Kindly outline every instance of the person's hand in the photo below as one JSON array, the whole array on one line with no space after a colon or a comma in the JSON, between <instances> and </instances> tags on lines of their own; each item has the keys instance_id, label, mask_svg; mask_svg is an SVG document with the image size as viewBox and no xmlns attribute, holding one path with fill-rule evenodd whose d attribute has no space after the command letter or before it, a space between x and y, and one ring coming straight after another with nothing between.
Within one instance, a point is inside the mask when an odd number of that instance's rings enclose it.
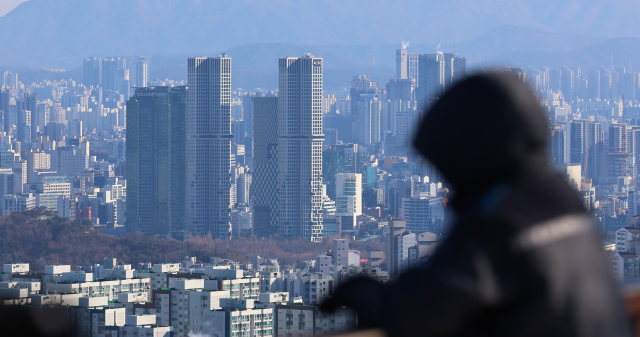
<instances>
[{"instance_id":1,"label":"person's hand","mask_svg":"<svg viewBox=\"0 0 640 337\"><path fill-rule=\"evenodd\" d=\"M320 310L326 312L333 312L339 308L346 307L355 311L358 317L358 328L362 329L379 328L384 327L384 305L383 301L384 297L384 288L383 284L366 277L360 276L349 280L336 289L333 295L321 303Z\"/></svg>"}]
</instances>

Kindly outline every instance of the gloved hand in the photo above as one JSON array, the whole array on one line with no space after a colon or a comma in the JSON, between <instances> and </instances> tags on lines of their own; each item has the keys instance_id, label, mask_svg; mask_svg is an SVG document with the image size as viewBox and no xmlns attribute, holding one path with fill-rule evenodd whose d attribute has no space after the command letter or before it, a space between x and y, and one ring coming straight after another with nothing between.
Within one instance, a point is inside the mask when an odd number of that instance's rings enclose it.
<instances>
[{"instance_id":1,"label":"gloved hand","mask_svg":"<svg viewBox=\"0 0 640 337\"><path fill-rule=\"evenodd\" d=\"M355 311L358 318L358 329L384 328L385 317L384 313L385 307L384 302L385 288L383 284L375 281L367 277L359 276L349 280L336 289L333 295L321 303L320 308L321 311L332 312L344 306Z\"/></svg>"}]
</instances>

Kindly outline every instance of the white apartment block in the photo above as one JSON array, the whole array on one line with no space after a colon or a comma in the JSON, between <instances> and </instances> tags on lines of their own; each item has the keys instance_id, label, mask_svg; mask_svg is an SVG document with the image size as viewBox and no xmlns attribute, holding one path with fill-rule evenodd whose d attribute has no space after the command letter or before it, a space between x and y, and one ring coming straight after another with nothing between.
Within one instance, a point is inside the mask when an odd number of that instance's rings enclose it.
<instances>
[{"instance_id":1,"label":"white apartment block","mask_svg":"<svg viewBox=\"0 0 640 337\"><path fill-rule=\"evenodd\" d=\"M186 336L189 331L203 331L203 312L220 308L220 303L221 299L230 297L230 292L226 291L204 290L211 287L204 282L214 282L198 279L176 281L176 287L173 289L166 289L154 290L154 302L158 319L158 324L168 326L170 325L176 327L177 331L173 332L178 336Z\"/></svg>"},{"instance_id":2,"label":"white apartment block","mask_svg":"<svg viewBox=\"0 0 640 337\"><path fill-rule=\"evenodd\" d=\"M333 335L347 332L355 329L356 320L356 316L353 311L346 309L339 309L335 312L331 314L319 312L318 308L315 306L292 304L278 304L274 306L276 318L275 325L276 332L275 337L288 337L328 335Z\"/></svg>"},{"instance_id":3,"label":"white apartment block","mask_svg":"<svg viewBox=\"0 0 640 337\"><path fill-rule=\"evenodd\" d=\"M615 237L616 243L616 247L617 251L622 252L629 252L640 253L636 251L636 243L640 238L640 229L629 227L623 227L616 231L616 235Z\"/></svg>"},{"instance_id":4,"label":"white apartment block","mask_svg":"<svg viewBox=\"0 0 640 337\"><path fill-rule=\"evenodd\" d=\"M214 336L225 337L270 337L274 336L274 310L271 308L256 308L253 300L249 299L244 300L236 299L227 299L220 302L223 309L203 312L203 319L207 332Z\"/></svg>"}]
</instances>

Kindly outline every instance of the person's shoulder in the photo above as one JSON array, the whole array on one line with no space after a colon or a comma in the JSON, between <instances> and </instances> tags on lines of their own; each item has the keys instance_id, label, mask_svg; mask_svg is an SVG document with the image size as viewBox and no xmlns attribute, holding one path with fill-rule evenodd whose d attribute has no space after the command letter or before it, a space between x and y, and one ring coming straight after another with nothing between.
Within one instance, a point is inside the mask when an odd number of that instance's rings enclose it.
<instances>
[{"instance_id":1,"label":"person's shoulder","mask_svg":"<svg viewBox=\"0 0 640 337\"><path fill-rule=\"evenodd\" d=\"M571 214L580 215L586 215L587 213L583 204L580 200L578 192L571 188L567 181L562 176L555 174L544 174L539 176L521 177L512 184L506 197L497 206L494 214L495 218L517 227L527 227Z\"/></svg>"}]
</instances>

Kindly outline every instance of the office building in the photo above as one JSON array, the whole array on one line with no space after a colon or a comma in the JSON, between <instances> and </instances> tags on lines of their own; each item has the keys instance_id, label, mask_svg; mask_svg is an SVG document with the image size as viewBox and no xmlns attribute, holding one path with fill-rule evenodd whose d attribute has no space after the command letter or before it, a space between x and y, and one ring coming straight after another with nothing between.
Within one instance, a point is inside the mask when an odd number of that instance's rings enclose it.
<instances>
[{"instance_id":1,"label":"office building","mask_svg":"<svg viewBox=\"0 0 640 337\"><path fill-rule=\"evenodd\" d=\"M186 132L187 86L177 87L157 87L137 88L135 93L127 103L127 120L126 158L127 194L126 221L127 231L140 231L146 234L168 235L172 232L184 232L186 228L186 194L187 186L185 165L186 161Z\"/></svg>"},{"instance_id":2,"label":"office building","mask_svg":"<svg viewBox=\"0 0 640 337\"><path fill-rule=\"evenodd\" d=\"M57 210L59 197L68 198L70 197L70 185L67 176L57 175L57 173L51 174L43 174L38 176L37 184L34 184L36 195L36 207L44 207L51 210Z\"/></svg>"},{"instance_id":3,"label":"office building","mask_svg":"<svg viewBox=\"0 0 640 337\"><path fill-rule=\"evenodd\" d=\"M188 106L188 188L189 192L188 203L188 230L195 235L207 235L210 231L213 238L229 238L231 234L231 156L231 145L233 137L231 130L231 58L223 54L218 57L194 57L188 59L188 79L189 83Z\"/></svg>"},{"instance_id":4,"label":"office building","mask_svg":"<svg viewBox=\"0 0 640 337\"><path fill-rule=\"evenodd\" d=\"M416 233L424 231L439 232L439 230L433 226L434 223L437 218L441 219L444 209L442 202L442 198L431 198L421 193L409 197L403 198L401 202L400 217L406 221L406 229Z\"/></svg>"},{"instance_id":5,"label":"office building","mask_svg":"<svg viewBox=\"0 0 640 337\"><path fill-rule=\"evenodd\" d=\"M386 243L386 260L389 276L394 276L398 275L409 268L409 248L415 246L417 242L415 234L416 233L406 232L406 221L399 219L392 219L389 224L390 230Z\"/></svg>"},{"instance_id":6,"label":"office building","mask_svg":"<svg viewBox=\"0 0 640 337\"><path fill-rule=\"evenodd\" d=\"M357 224L357 216L362 215L362 175L358 173L340 173L335 176L336 184L336 216L339 217L341 231L349 231L354 230Z\"/></svg>"},{"instance_id":7,"label":"office building","mask_svg":"<svg viewBox=\"0 0 640 337\"><path fill-rule=\"evenodd\" d=\"M253 176L253 196L252 207L254 215L254 234L263 238L277 233L278 181L278 97L253 97L253 116L254 120L253 141L253 163L254 167Z\"/></svg>"},{"instance_id":8,"label":"office building","mask_svg":"<svg viewBox=\"0 0 640 337\"><path fill-rule=\"evenodd\" d=\"M367 173L367 161L368 153L365 148L361 147L356 144L340 144L331 147L323 151L322 165L323 175L323 183L326 187L326 193L331 200L336 200L336 182L335 178L338 173L358 173L364 175Z\"/></svg>"},{"instance_id":9,"label":"office building","mask_svg":"<svg viewBox=\"0 0 640 337\"><path fill-rule=\"evenodd\" d=\"M16 176L11 169L5 168L0 168L0 195L4 196L5 195L13 195L15 190L15 180Z\"/></svg>"},{"instance_id":10,"label":"office building","mask_svg":"<svg viewBox=\"0 0 640 337\"><path fill-rule=\"evenodd\" d=\"M279 63L278 135L279 181L278 185L279 221L278 229L281 236L304 237L315 243L322 240L322 144L324 140L322 115L323 75L323 59L307 54L302 58L292 57L280 58Z\"/></svg>"},{"instance_id":11,"label":"office building","mask_svg":"<svg viewBox=\"0 0 640 337\"><path fill-rule=\"evenodd\" d=\"M417 100L419 105L423 106L422 109L424 109L424 105L428 105L431 101L440 95L445 89L445 58L443 54L424 54L419 56L419 83L416 100Z\"/></svg>"}]
</instances>

